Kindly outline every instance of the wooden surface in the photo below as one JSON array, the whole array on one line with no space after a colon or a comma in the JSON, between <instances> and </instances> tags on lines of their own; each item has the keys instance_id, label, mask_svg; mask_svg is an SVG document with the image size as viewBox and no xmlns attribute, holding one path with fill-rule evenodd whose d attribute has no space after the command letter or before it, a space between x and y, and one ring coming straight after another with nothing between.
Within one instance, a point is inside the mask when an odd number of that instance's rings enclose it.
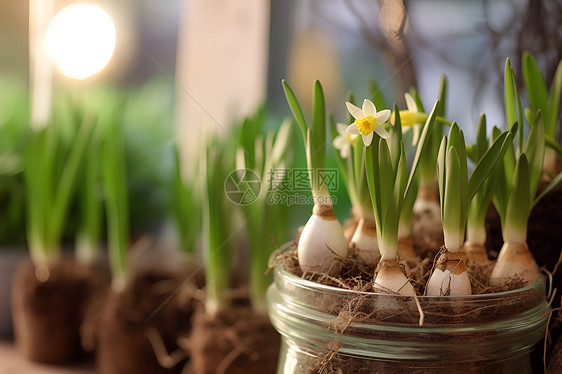
<instances>
[{"instance_id":1,"label":"wooden surface","mask_svg":"<svg viewBox=\"0 0 562 374\"><path fill-rule=\"evenodd\" d=\"M75 364L70 366L64 367L37 364L30 362L22 357L16 352L12 342L6 341L0 341L0 374L91 374L95 373L93 362Z\"/></svg>"}]
</instances>

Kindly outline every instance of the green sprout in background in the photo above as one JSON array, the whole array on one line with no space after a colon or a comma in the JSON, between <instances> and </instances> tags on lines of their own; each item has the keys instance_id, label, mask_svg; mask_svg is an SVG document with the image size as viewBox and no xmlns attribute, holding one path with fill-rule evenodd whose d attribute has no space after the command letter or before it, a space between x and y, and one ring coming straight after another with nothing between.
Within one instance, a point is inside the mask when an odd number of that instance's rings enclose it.
<instances>
[{"instance_id":1,"label":"green sprout in background","mask_svg":"<svg viewBox=\"0 0 562 374\"><path fill-rule=\"evenodd\" d=\"M112 274L112 289L118 293L124 289L129 277L129 267L128 256L130 228L129 223L129 198L127 184L122 128L120 122L112 122L106 132L102 146L103 182L105 197L105 206L107 218L107 230L109 257Z\"/></svg>"},{"instance_id":2,"label":"green sprout in background","mask_svg":"<svg viewBox=\"0 0 562 374\"><path fill-rule=\"evenodd\" d=\"M234 164L231 154L235 154L235 150L223 141L219 140L217 136L210 136L205 147L202 148L200 157L201 167L200 179L202 183L203 247L206 287L206 293L205 310L208 315L213 316L229 306L228 292L231 288L231 260L233 249L235 233L231 223L233 222L233 205L228 202L225 192L224 185L229 173L233 170Z\"/></svg>"},{"instance_id":3,"label":"green sprout in background","mask_svg":"<svg viewBox=\"0 0 562 374\"><path fill-rule=\"evenodd\" d=\"M201 220L197 217L201 217L201 203L200 198L201 194L200 187L194 178L186 178L182 172L179 149L176 145L173 150L174 152L174 173L172 182L171 203L171 209L179 241L180 250L184 253L188 255L187 261L191 262L195 260L193 257L196 250L196 242L201 232ZM198 175L197 169L192 175Z\"/></svg>"},{"instance_id":4,"label":"green sprout in background","mask_svg":"<svg viewBox=\"0 0 562 374\"><path fill-rule=\"evenodd\" d=\"M287 204L283 204L280 199L276 199L282 191L277 188L288 181L289 176L288 172L293 165L294 158L292 148L293 140L292 129L293 125L290 120L285 120L277 132L270 130L264 136L265 118L265 111L263 108L255 115L246 119L241 126L240 141L242 147L238 148L236 165L242 183L240 187L247 191L253 191L252 186L247 183L255 183L255 180L247 180L247 173L254 173L260 182L254 201L239 205L245 218L250 247L250 275L249 279L250 297L253 309L258 313L266 314L266 303L265 296L267 288L272 280L272 275L267 273L269 259L275 248L275 243L279 244L288 240L289 229L291 225L290 218L290 208Z\"/></svg>"},{"instance_id":5,"label":"green sprout in background","mask_svg":"<svg viewBox=\"0 0 562 374\"><path fill-rule=\"evenodd\" d=\"M2 215L0 222L0 249L9 246L23 246L25 242L25 226L26 214L25 201L26 197L24 185L24 149L28 134L29 114L29 102L24 85L11 79L1 78L0 83L1 88L0 93L0 211Z\"/></svg>"},{"instance_id":6,"label":"green sprout in background","mask_svg":"<svg viewBox=\"0 0 562 374\"><path fill-rule=\"evenodd\" d=\"M67 150L60 146L63 141L62 125L70 125L62 121L58 123L56 117L49 126L37 132L32 133L29 137L25 152L25 174L27 209L27 229L28 243L32 260L38 269L38 273L48 277L48 267L61 260L61 242L71 203L75 194L79 169L91 135L93 124L91 118L84 118L77 131L75 140Z\"/></svg>"}]
</instances>

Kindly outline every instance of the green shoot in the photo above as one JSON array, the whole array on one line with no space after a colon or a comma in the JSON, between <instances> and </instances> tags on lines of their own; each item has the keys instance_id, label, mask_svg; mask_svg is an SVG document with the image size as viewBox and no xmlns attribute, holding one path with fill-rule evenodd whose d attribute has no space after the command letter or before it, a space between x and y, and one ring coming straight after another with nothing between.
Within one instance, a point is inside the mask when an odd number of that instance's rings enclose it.
<instances>
[{"instance_id":1,"label":"green shoot","mask_svg":"<svg viewBox=\"0 0 562 374\"><path fill-rule=\"evenodd\" d=\"M265 297L266 291L272 280L272 274L266 274L269 259L275 248L274 242L280 243L287 240L290 221L289 214L291 208L275 198L279 196L278 187L283 185L289 179L289 174L294 158L291 151L293 125L290 120L284 121L277 133L269 131L263 136L265 117L258 114L244 121L241 133L241 144L251 144L251 148L238 148L237 170L249 170L256 174L262 182L255 201L241 206L246 222L250 244L250 297L253 309L258 313L266 313L266 302ZM250 190L252 186L248 183L244 188Z\"/></svg>"},{"instance_id":2,"label":"green shoot","mask_svg":"<svg viewBox=\"0 0 562 374\"><path fill-rule=\"evenodd\" d=\"M494 182L498 173L492 173L490 177L485 180L481 188L476 194L470 203L467 215L467 242L484 245L486 238L485 218L492 198L494 187ZM476 165L480 161L491 144L487 137L486 116L481 113L477 129L476 144L472 147L472 151L469 157Z\"/></svg>"},{"instance_id":3,"label":"green shoot","mask_svg":"<svg viewBox=\"0 0 562 374\"><path fill-rule=\"evenodd\" d=\"M212 137L206 143L206 147L202 147L201 163L202 199L203 223L203 236L204 240L203 249L205 264L206 290L206 297L205 310L210 315L214 315L220 310L228 305L227 292L230 287L230 267L232 251L232 240L234 235L230 225L232 213L226 200L224 185L226 179L233 166L230 158L222 150L226 146L218 141L216 137Z\"/></svg>"},{"instance_id":4,"label":"green shoot","mask_svg":"<svg viewBox=\"0 0 562 374\"><path fill-rule=\"evenodd\" d=\"M82 183L80 183L78 190L78 197L79 211L81 215L80 220L80 227L78 228L75 255L78 262L85 264L91 264L97 260L100 252L100 245L102 232L103 210L102 194L100 190L101 174L101 165L99 161L99 157L101 150L99 136L94 133L86 148L84 158L82 170Z\"/></svg>"},{"instance_id":5,"label":"green shoot","mask_svg":"<svg viewBox=\"0 0 562 374\"><path fill-rule=\"evenodd\" d=\"M523 147L524 138L523 129L523 114L521 102L514 71L509 58L506 61L504 76L504 86L506 114L507 119L508 129L514 133L513 128L515 124L518 124L519 129L518 146L518 152L520 152Z\"/></svg>"},{"instance_id":6,"label":"green shoot","mask_svg":"<svg viewBox=\"0 0 562 374\"><path fill-rule=\"evenodd\" d=\"M57 128L52 125L36 133L31 134L25 152L25 162L26 166L24 174L26 187L28 223L27 228L28 241L32 260L36 266L44 268L58 261L61 255L60 243L71 201L74 196L78 172L91 132L91 123L86 120L81 124L74 141L67 154L59 154L58 146L61 142L60 133Z\"/></svg>"},{"instance_id":7,"label":"green shoot","mask_svg":"<svg viewBox=\"0 0 562 374\"><path fill-rule=\"evenodd\" d=\"M496 166L499 159L506 151L512 135L508 132L501 134L481 157L470 178L468 178L466 149L463 132L454 122L447 136L443 138L439 151L437 165L438 182L441 205L441 214L446 248L452 252L457 252L463 244L469 204Z\"/></svg>"},{"instance_id":8,"label":"green shoot","mask_svg":"<svg viewBox=\"0 0 562 374\"><path fill-rule=\"evenodd\" d=\"M413 184L413 180L420 163L421 154L426 145L428 134L432 131L436 116L435 105L424 127L414 161L409 176L408 175L403 142L401 138L401 129L400 116L396 117L391 137L387 140L381 138L377 135L369 147L365 149L366 170L369 192L371 198L377 230L377 237L381 254L381 260L395 259L397 252L398 231L403 202Z\"/></svg>"},{"instance_id":9,"label":"green shoot","mask_svg":"<svg viewBox=\"0 0 562 374\"><path fill-rule=\"evenodd\" d=\"M549 147L545 151L544 169L550 173L554 173L556 169L556 153L562 156L562 150L556 142L556 132L560 106L560 102L562 90L562 61L560 61L557 68L549 92L542 75L532 55L528 52L523 52L522 67L524 81L531 107L525 110L527 120L531 125L533 122L533 118L539 111L542 112L545 131L545 136L548 140Z\"/></svg>"},{"instance_id":10,"label":"green shoot","mask_svg":"<svg viewBox=\"0 0 562 374\"><path fill-rule=\"evenodd\" d=\"M400 120L402 124L403 133L412 129L412 146L417 147L418 145L422 124L428 120L429 115L424 112L423 105L416 90L412 88L411 93L405 94L406 102L409 109L399 111ZM428 145L425 150L425 154L420 156L420 168L421 172L417 174L417 177L412 180L412 184L405 199L400 220L400 232L399 236L405 238L410 236L412 217L414 212L413 210L419 189L421 175L423 172L424 162L432 156L428 153L432 151L432 137L437 135L429 132L427 142ZM434 133L437 126L441 132L444 124L450 125L450 122L436 114L435 119L436 124L433 129ZM433 171L427 173L427 178L433 180L435 171L433 167ZM442 82L443 86L441 96L444 96L446 86ZM437 110L443 106L440 103ZM408 251L413 255L413 248L412 251Z\"/></svg>"},{"instance_id":11,"label":"green shoot","mask_svg":"<svg viewBox=\"0 0 562 374\"><path fill-rule=\"evenodd\" d=\"M541 177L545 146L544 126L542 116L539 111L517 162L510 171L511 162L506 163L504 157L503 172L493 199L494 204L500 216L504 241L514 243L526 243L527 222L532 208L545 194L544 192L536 198L536 193ZM519 205L517 198L511 198L512 194L520 195L522 187L529 198L529 204L524 204L525 200ZM561 181L560 173L549 184L545 189L546 193L550 191Z\"/></svg>"},{"instance_id":12,"label":"green shoot","mask_svg":"<svg viewBox=\"0 0 562 374\"><path fill-rule=\"evenodd\" d=\"M436 261L436 265L426 286L426 294L431 296L452 295L468 295L472 293L470 281L466 272L466 266L461 248L463 244L469 205L472 200L495 167L511 140L511 133L507 132L501 134L487 151L482 155L469 180L468 175L466 149L463 132L456 123L452 124L448 136L444 136L441 142L437 162L437 173L445 247L440 253Z\"/></svg>"},{"instance_id":13,"label":"green shoot","mask_svg":"<svg viewBox=\"0 0 562 374\"><path fill-rule=\"evenodd\" d=\"M129 266L127 253L129 246L129 205L122 132L119 120L109 123L102 146L103 180L107 221L107 228L109 259L113 277L112 288L118 292L122 291L127 283L129 272Z\"/></svg>"},{"instance_id":14,"label":"green shoot","mask_svg":"<svg viewBox=\"0 0 562 374\"><path fill-rule=\"evenodd\" d=\"M322 87L318 80L314 81L312 115L309 128L302 112L302 110L293 92L288 84L283 79L282 83L289 106L301 130L306 149L307 159L307 163L309 171L309 179L313 195L316 198L320 196L325 197L330 197L329 192L324 184L317 180L316 171L325 168L326 130L325 102ZM320 199L324 201L327 199Z\"/></svg>"},{"instance_id":15,"label":"green shoot","mask_svg":"<svg viewBox=\"0 0 562 374\"><path fill-rule=\"evenodd\" d=\"M321 177L321 171L325 168L326 128L325 102L322 87L319 81L314 81L311 126L308 127L299 104L293 92L284 80L282 83L289 106L301 130L306 150L307 162L309 174L309 180L314 200L314 206L313 213L301 233L297 249L300 268L304 271L314 271L335 274L339 267L339 260L347 255L347 246L342 226L336 218L333 209L331 196L328 187Z\"/></svg>"},{"instance_id":16,"label":"green shoot","mask_svg":"<svg viewBox=\"0 0 562 374\"><path fill-rule=\"evenodd\" d=\"M435 167L441 139L443 134L443 126L444 122L438 121L433 128L428 140L428 153L420 161L420 173L419 186L420 190L435 191L435 177L436 169ZM439 104L436 109L436 116L444 118L446 105L447 81L446 77L442 75L441 79L438 100ZM419 110L423 112L423 107L416 90L410 92L416 101Z\"/></svg>"},{"instance_id":17,"label":"green shoot","mask_svg":"<svg viewBox=\"0 0 562 374\"><path fill-rule=\"evenodd\" d=\"M29 101L27 95L27 87L23 83L16 80L2 78L0 82L1 88L0 95L0 209L2 216L0 223L0 247L14 246L23 247L25 243L25 214L26 206L25 201L24 166L24 147L29 133L27 126L29 122Z\"/></svg>"},{"instance_id":18,"label":"green shoot","mask_svg":"<svg viewBox=\"0 0 562 374\"><path fill-rule=\"evenodd\" d=\"M182 171L179 150L176 145L173 149L174 155L174 172L172 184L172 194L171 209L175 225L179 240L180 250L187 254L191 254L195 252L196 240L201 231L201 221L195 218L200 216L200 193L195 182L184 179Z\"/></svg>"}]
</instances>

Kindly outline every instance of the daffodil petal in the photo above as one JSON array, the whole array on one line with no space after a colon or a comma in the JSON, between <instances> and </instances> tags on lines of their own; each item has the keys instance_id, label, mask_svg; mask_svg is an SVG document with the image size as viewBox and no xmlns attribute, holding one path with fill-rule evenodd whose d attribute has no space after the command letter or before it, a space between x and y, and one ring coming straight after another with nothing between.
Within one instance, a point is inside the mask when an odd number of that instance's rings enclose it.
<instances>
[{"instance_id":1,"label":"daffodil petal","mask_svg":"<svg viewBox=\"0 0 562 374\"><path fill-rule=\"evenodd\" d=\"M374 116L377 121L378 124L381 124L385 122L389 119L391 112L389 109L385 109L375 114Z\"/></svg>"},{"instance_id":2,"label":"daffodil petal","mask_svg":"<svg viewBox=\"0 0 562 374\"><path fill-rule=\"evenodd\" d=\"M347 125L341 123L337 123L336 126L337 132L341 135L345 135L346 133Z\"/></svg>"},{"instance_id":3,"label":"daffodil petal","mask_svg":"<svg viewBox=\"0 0 562 374\"><path fill-rule=\"evenodd\" d=\"M377 113L374 103L367 99L365 99L362 106L362 110L366 117L367 116L372 116L374 117Z\"/></svg>"},{"instance_id":4,"label":"daffodil petal","mask_svg":"<svg viewBox=\"0 0 562 374\"><path fill-rule=\"evenodd\" d=\"M344 136L338 135L340 136L337 136L333 139L332 144L334 148L340 150L348 143L346 138L344 134Z\"/></svg>"},{"instance_id":5,"label":"daffodil petal","mask_svg":"<svg viewBox=\"0 0 562 374\"><path fill-rule=\"evenodd\" d=\"M389 134L388 133L384 128L383 126L376 126L375 130L374 131L381 137L385 139L389 138ZM373 133L369 134L372 135L372 134Z\"/></svg>"},{"instance_id":6,"label":"daffodil petal","mask_svg":"<svg viewBox=\"0 0 562 374\"><path fill-rule=\"evenodd\" d=\"M349 125L346 130L346 133L350 134L354 134L355 135L359 134L359 131L356 124L354 123L350 125Z\"/></svg>"},{"instance_id":7,"label":"daffodil petal","mask_svg":"<svg viewBox=\"0 0 562 374\"><path fill-rule=\"evenodd\" d=\"M364 118L365 116L362 110L356 106L349 102L346 102L346 106L349 112L354 118L359 119Z\"/></svg>"},{"instance_id":8,"label":"daffodil petal","mask_svg":"<svg viewBox=\"0 0 562 374\"><path fill-rule=\"evenodd\" d=\"M417 124L413 126L413 136L412 145L416 146L418 142L420 137L421 130L421 126L418 124Z\"/></svg>"},{"instance_id":9,"label":"daffodil petal","mask_svg":"<svg viewBox=\"0 0 562 374\"><path fill-rule=\"evenodd\" d=\"M418 112L417 104L416 103L414 99L409 93L405 93L405 99L408 110L409 110L413 112Z\"/></svg>"},{"instance_id":10,"label":"daffodil petal","mask_svg":"<svg viewBox=\"0 0 562 374\"><path fill-rule=\"evenodd\" d=\"M349 158L350 154L350 146L346 146L346 147L341 148L340 153L341 157L344 159L345 159Z\"/></svg>"},{"instance_id":11,"label":"daffodil petal","mask_svg":"<svg viewBox=\"0 0 562 374\"><path fill-rule=\"evenodd\" d=\"M362 135L363 143L364 141L365 146L369 146L371 144L373 137L373 133L371 132L367 135Z\"/></svg>"}]
</instances>

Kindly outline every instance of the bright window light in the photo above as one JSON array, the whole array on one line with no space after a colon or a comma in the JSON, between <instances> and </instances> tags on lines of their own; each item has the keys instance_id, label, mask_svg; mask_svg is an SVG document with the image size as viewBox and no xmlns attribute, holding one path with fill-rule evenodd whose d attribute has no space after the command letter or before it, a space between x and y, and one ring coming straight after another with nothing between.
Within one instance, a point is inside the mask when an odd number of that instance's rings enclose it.
<instances>
[{"instance_id":1,"label":"bright window light","mask_svg":"<svg viewBox=\"0 0 562 374\"><path fill-rule=\"evenodd\" d=\"M116 31L111 17L97 5L89 4L72 4L61 10L52 20L49 25L46 36L46 47L56 67L66 76L77 79L84 79L102 70L107 64L111 58L114 50L116 39Z\"/></svg>"}]
</instances>

